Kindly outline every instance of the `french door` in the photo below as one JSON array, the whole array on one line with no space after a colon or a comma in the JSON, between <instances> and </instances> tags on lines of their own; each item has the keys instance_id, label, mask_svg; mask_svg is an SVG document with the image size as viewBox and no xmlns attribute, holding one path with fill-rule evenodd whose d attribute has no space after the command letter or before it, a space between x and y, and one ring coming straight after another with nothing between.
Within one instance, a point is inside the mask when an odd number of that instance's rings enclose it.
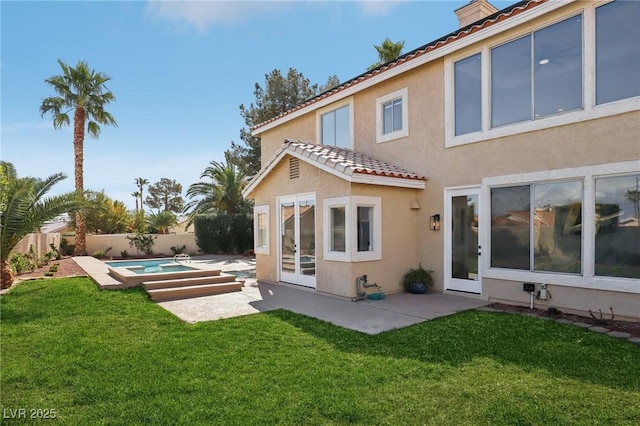
<instances>
[{"instance_id":1,"label":"french door","mask_svg":"<svg viewBox=\"0 0 640 426\"><path fill-rule=\"evenodd\" d=\"M315 199L315 194L300 194L278 198L278 221L279 233L278 250L279 280L281 281L316 288L315 226L316 222Z\"/></svg>"},{"instance_id":2,"label":"french door","mask_svg":"<svg viewBox=\"0 0 640 426\"><path fill-rule=\"evenodd\" d=\"M481 198L479 186L474 188L452 189L445 190L445 210L444 225L445 235L445 289L478 294L482 293L482 284L480 270L481 247L479 243L482 231L481 227L480 208Z\"/></svg>"}]
</instances>

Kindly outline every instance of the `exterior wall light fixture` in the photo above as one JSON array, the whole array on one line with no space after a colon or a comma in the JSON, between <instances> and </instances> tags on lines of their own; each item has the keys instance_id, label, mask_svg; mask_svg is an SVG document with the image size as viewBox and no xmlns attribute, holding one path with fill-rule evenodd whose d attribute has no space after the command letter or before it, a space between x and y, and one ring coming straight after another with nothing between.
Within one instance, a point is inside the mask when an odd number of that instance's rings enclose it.
<instances>
[{"instance_id":1,"label":"exterior wall light fixture","mask_svg":"<svg viewBox=\"0 0 640 426\"><path fill-rule=\"evenodd\" d=\"M433 231L439 231L440 229L440 216L439 214L435 214L430 217L430 229Z\"/></svg>"}]
</instances>

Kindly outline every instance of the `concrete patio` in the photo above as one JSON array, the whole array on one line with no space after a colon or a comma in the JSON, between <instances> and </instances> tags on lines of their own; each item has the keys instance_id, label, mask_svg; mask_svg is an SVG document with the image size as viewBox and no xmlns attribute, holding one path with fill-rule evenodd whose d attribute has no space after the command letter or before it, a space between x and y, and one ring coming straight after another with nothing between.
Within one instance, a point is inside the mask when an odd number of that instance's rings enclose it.
<instances>
[{"instance_id":1,"label":"concrete patio","mask_svg":"<svg viewBox=\"0 0 640 426\"><path fill-rule=\"evenodd\" d=\"M255 280L255 260L241 257L211 255L194 257L192 261L202 267L221 269L226 272L239 274L239 279L245 279L243 291L194 298L162 302L158 304L184 321L190 323L215 320L253 314L278 309L285 309L322 320L343 327L369 334L376 334L487 305L487 301L475 298L447 294L433 293L422 295L399 293L389 295L383 300L366 300L355 302L319 293L312 289L280 283L276 284ZM92 278L102 289L117 289L122 284L108 275L106 264L90 257L73 258Z\"/></svg>"},{"instance_id":2,"label":"concrete patio","mask_svg":"<svg viewBox=\"0 0 640 426\"><path fill-rule=\"evenodd\" d=\"M376 334L487 305L487 301L471 298L435 293L424 295L401 293L389 295L384 300L366 300L354 302L283 284L274 284L247 279L241 292L230 293L218 295L159 303L158 304L186 322L207 321L246 315L278 309L285 309L322 320L343 327L369 334Z\"/></svg>"}]
</instances>

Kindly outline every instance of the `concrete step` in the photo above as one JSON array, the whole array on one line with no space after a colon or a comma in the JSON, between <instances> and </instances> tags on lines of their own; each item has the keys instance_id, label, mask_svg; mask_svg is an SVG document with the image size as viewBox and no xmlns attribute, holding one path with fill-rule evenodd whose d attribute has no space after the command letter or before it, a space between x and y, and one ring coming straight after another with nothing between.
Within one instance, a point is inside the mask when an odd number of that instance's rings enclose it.
<instances>
[{"instance_id":1,"label":"concrete step","mask_svg":"<svg viewBox=\"0 0 640 426\"><path fill-rule=\"evenodd\" d=\"M172 300L191 298L241 291L244 284L245 283L234 281L230 282L211 284L205 284L186 286L148 290L146 291L154 302L160 302Z\"/></svg>"},{"instance_id":2,"label":"concrete step","mask_svg":"<svg viewBox=\"0 0 640 426\"><path fill-rule=\"evenodd\" d=\"M154 290L158 289L200 285L209 284L214 284L230 282L234 282L237 278L233 275L221 273L217 275L188 278L173 279L153 281L146 281L141 284L145 290Z\"/></svg>"}]
</instances>

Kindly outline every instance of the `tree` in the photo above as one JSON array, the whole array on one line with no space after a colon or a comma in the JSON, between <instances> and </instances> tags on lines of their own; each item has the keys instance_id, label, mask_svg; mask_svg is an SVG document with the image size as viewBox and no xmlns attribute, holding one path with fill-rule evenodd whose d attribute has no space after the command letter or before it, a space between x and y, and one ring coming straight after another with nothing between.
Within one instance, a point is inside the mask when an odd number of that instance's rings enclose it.
<instances>
[{"instance_id":1,"label":"tree","mask_svg":"<svg viewBox=\"0 0 640 426\"><path fill-rule=\"evenodd\" d=\"M242 191L247 183L245 174L234 165L229 162L223 163L211 161L209 165L200 176L201 179L208 179L192 184L188 189L186 195L190 201L185 205L184 213L189 212L189 218L187 226L191 225L196 215L200 214L217 212L221 211L229 213L246 213L250 211L251 207L251 203L243 198Z\"/></svg>"},{"instance_id":2,"label":"tree","mask_svg":"<svg viewBox=\"0 0 640 426\"><path fill-rule=\"evenodd\" d=\"M280 70L276 69L265 75L265 84L264 89L259 83L255 83L254 91L255 103L251 103L248 107L240 105L240 112L247 126L240 130L240 137L242 144L231 142L231 149L225 152L225 159L239 168L241 172L247 176L254 176L260 170L260 138L252 136L250 129L254 126L276 117L284 112L317 95L321 90L325 91L339 84L339 80L335 75L330 77L325 85L320 88L317 84L313 84L297 70L290 68L286 76L283 76Z\"/></svg>"},{"instance_id":3,"label":"tree","mask_svg":"<svg viewBox=\"0 0 640 426\"><path fill-rule=\"evenodd\" d=\"M367 70L372 70L387 62L393 61L399 58L405 45L405 41L393 42L387 37L380 45L374 45L374 47L378 53L379 61L371 65Z\"/></svg>"},{"instance_id":4,"label":"tree","mask_svg":"<svg viewBox=\"0 0 640 426\"><path fill-rule=\"evenodd\" d=\"M58 62L64 74L50 77L44 81L51 86L58 96L49 97L44 99L40 107L41 115L52 114L54 129L70 125L69 113L74 110L73 123L74 166L75 184L75 189L78 196L83 196L84 191L83 178L83 149L85 133L85 127L90 136L98 138L101 130L100 125L118 126L116 120L104 108L116 99L105 85L111 79L106 75L91 69L85 61L79 61L75 68L67 65L59 58ZM76 218L77 225L76 234L75 254L80 255L86 254L86 226L82 211L76 211Z\"/></svg>"},{"instance_id":5,"label":"tree","mask_svg":"<svg viewBox=\"0 0 640 426\"><path fill-rule=\"evenodd\" d=\"M130 194L132 195L130 196L134 197L136 203L136 207L135 209L136 213L139 212L139 200L141 196L141 193L138 191L136 191Z\"/></svg>"},{"instance_id":6,"label":"tree","mask_svg":"<svg viewBox=\"0 0 640 426\"><path fill-rule=\"evenodd\" d=\"M148 179L145 179L141 177L135 178L135 182L138 187L138 194L140 202L140 210L144 211L143 197L144 193L144 186L149 184L149 183ZM136 204L137 206L137 202L136 200Z\"/></svg>"},{"instance_id":7,"label":"tree","mask_svg":"<svg viewBox=\"0 0 640 426\"><path fill-rule=\"evenodd\" d=\"M0 289L8 288L13 284L14 275L9 263L9 256L11 251L24 236L37 230L43 223L80 206L82 201L75 192L67 193L58 196L46 197L46 193L56 184L67 177L61 173L54 174L43 180L31 177L18 178L12 163L0 162L3 180L7 183L2 187L2 196L5 201L4 207L0 213Z\"/></svg>"},{"instance_id":8,"label":"tree","mask_svg":"<svg viewBox=\"0 0 640 426\"><path fill-rule=\"evenodd\" d=\"M88 233L95 234L114 234L123 233L127 230L132 217L126 209L126 205L122 202L117 200L113 200L104 193L104 191L98 192L87 191L85 197L89 204L84 213L86 222L86 228ZM69 226L76 228L76 220L72 219Z\"/></svg>"},{"instance_id":9,"label":"tree","mask_svg":"<svg viewBox=\"0 0 640 426\"><path fill-rule=\"evenodd\" d=\"M156 209L159 211L170 211L175 213L179 213L183 210L182 185L173 180L166 178L161 178L159 181L148 187L148 191L150 195L146 197L146 202L149 207Z\"/></svg>"},{"instance_id":10,"label":"tree","mask_svg":"<svg viewBox=\"0 0 640 426\"><path fill-rule=\"evenodd\" d=\"M168 234L169 228L178 224L177 218L175 214L170 211L165 210L157 213L150 214L147 219L147 223L149 228L150 233Z\"/></svg>"}]
</instances>

